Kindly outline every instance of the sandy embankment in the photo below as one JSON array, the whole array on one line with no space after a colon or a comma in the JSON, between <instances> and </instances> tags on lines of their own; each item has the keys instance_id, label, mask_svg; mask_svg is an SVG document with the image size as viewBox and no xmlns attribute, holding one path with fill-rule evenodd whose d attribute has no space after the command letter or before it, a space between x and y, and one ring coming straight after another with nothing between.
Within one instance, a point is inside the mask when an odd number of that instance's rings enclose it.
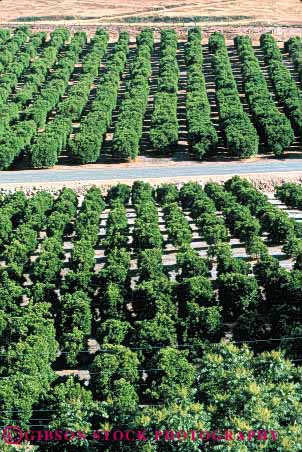
<instances>
[{"instance_id":1,"label":"sandy embankment","mask_svg":"<svg viewBox=\"0 0 302 452\"><path fill-rule=\"evenodd\" d=\"M118 183L123 183L131 186L135 179L111 179L113 180L99 181L101 180L81 181L36 183L0 184L0 193L20 190L30 195L38 191L45 190L56 193L65 186L73 189L80 195L85 193L89 187L94 186L100 187L104 194L112 186ZM240 175L240 177L245 178L251 181L255 187L267 192L273 192L276 186L280 185L285 182L289 182L302 183L302 171L297 172L279 173L270 173L262 174L252 173L245 175ZM219 183L223 183L235 174L229 174L227 175L188 176L157 178L143 178L143 180L150 183L155 186L165 183L174 183L180 186L189 181L194 181L203 184L212 181Z\"/></svg>"}]
</instances>

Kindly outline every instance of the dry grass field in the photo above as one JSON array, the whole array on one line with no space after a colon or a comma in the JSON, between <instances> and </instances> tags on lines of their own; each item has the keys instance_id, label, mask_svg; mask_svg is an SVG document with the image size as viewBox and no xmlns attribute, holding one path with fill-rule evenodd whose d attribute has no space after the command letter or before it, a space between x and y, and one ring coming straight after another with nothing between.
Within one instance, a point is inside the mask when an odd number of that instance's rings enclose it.
<instances>
[{"instance_id":1,"label":"dry grass field","mask_svg":"<svg viewBox=\"0 0 302 452\"><path fill-rule=\"evenodd\" d=\"M91 0L18 0L12 2L8 0L1 0L0 13L0 19L1 23L27 20L33 22L38 22L97 23L159 23L163 21L170 23L185 23L191 18L196 18L200 23L226 25L236 23L246 25L255 23L268 24L282 24L293 25L302 23L302 0L253 0L144 0L128 0L127 2L118 0L103 0L99 1Z\"/></svg>"}]
</instances>

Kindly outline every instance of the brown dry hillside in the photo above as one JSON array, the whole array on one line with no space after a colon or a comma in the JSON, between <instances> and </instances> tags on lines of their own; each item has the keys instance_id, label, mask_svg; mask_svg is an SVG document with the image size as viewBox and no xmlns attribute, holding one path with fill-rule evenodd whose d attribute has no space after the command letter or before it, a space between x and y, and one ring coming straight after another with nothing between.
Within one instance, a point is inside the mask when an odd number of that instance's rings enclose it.
<instances>
[{"instance_id":1,"label":"brown dry hillside","mask_svg":"<svg viewBox=\"0 0 302 452\"><path fill-rule=\"evenodd\" d=\"M159 16L168 21L180 23L190 17L196 16L203 23L215 23L224 24L237 23L246 24L253 23L288 24L302 24L302 4L301 0L218 0L130 0L126 1L114 0L103 0L99 1L85 0L14 0L1 0L0 7L0 19L2 23L9 21L17 21L21 18L27 18L31 21L41 21L46 22L61 21L76 22L81 21L97 23L106 22L112 23L117 22L124 22L136 20L146 22L158 21Z\"/></svg>"}]
</instances>

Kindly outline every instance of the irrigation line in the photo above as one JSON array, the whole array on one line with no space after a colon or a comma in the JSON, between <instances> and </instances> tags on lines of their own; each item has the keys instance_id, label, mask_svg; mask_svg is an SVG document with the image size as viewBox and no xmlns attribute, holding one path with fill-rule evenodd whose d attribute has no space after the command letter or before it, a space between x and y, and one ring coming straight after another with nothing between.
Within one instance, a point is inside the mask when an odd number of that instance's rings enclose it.
<instances>
[{"instance_id":1,"label":"irrigation line","mask_svg":"<svg viewBox=\"0 0 302 452\"><path fill-rule=\"evenodd\" d=\"M171 345L155 346L133 347L129 347L122 345L124 347L128 350L146 350L170 348L175 349L184 348L198 349L202 347L190 344L180 344L178 345ZM235 344L252 344L256 343L280 341L293 341L298 339L302 339L302 336L297 336L295 337L287 337L264 339L247 340L239 341L226 341L226 343ZM93 351L103 353L113 353L116 351L113 349L98 349L92 347L91 350L84 350L77 352L77 354L84 353L90 353ZM222 345L222 342L212 342L207 345ZM73 353L66 351L59 351L59 355ZM0 353L0 356L5 356L9 353Z\"/></svg>"}]
</instances>

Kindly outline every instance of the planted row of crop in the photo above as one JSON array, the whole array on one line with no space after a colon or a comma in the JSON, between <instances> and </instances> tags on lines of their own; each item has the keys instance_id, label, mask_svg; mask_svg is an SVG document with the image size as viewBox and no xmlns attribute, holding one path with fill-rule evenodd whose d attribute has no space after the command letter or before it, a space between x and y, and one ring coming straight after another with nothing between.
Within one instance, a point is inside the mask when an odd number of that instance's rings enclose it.
<instances>
[{"instance_id":1,"label":"planted row of crop","mask_svg":"<svg viewBox=\"0 0 302 452\"><path fill-rule=\"evenodd\" d=\"M200 185L193 183L187 183L180 189L180 201L183 208L188 209L198 228L200 236L204 238L207 243L215 250L214 246L221 242L227 242L229 239L229 232L227 228L223 217L217 215L215 203L212 200L202 188ZM217 205L217 210L221 210L219 208Z\"/></svg>"},{"instance_id":2,"label":"planted row of crop","mask_svg":"<svg viewBox=\"0 0 302 452\"><path fill-rule=\"evenodd\" d=\"M60 102L57 109L58 113L63 115L64 117L68 116L74 121L79 121L84 108L88 101L94 79L99 75L100 68L100 64L106 53L109 38L108 33L101 29L98 29L90 44L90 48L87 54L84 56L82 64L82 72L74 85L70 86L67 95L67 97Z\"/></svg>"},{"instance_id":3,"label":"planted row of crop","mask_svg":"<svg viewBox=\"0 0 302 452\"><path fill-rule=\"evenodd\" d=\"M63 281L60 302L60 343L64 351L67 365L73 366L77 364L79 352L86 349L87 339L91 335L92 327L92 305L94 267L96 262L95 255L95 247L99 239L100 217L101 212L106 206L99 189L93 187L87 191L75 222L74 230L75 234L72 244L73 245L69 262L69 270Z\"/></svg>"},{"instance_id":4,"label":"planted row of crop","mask_svg":"<svg viewBox=\"0 0 302 452\"><path fill-rule=\"evenodd\" d=\"M284 46L286 50L289 54L299 75L299 77L301 85L302 85L302 41L301 37L297 36L291 38L286 42Z\"/></svg>"},{"instance_id":5,"label":"planted row of crop","mask_svg":"<svg viewBox=\"0 0 302 452\"><path fill-rule=\"evenodd\" d=\"M159 225L159 221L157 207L153 197L152 188L148 183L138 182L139 183L134 183L132 193L132 203L136 212L136 218L133 230L133 248L136 250L143 250L151 248L156 248L161 249L163 244L163 240Z\"/></svg>"},{"instance_id":6,"label":"planted row of crop","mask_svg":"<svg viewBox=\"0 0 302 452\"><path fill-rule=\"evenodd\" d=\"M101 241L106 259L105 264L98 274L100 287L100 290L96 298L96 308L98 312L96 326L96 336L101 344L105 344L104 348L114 351L114 346L124 344L125 340L129 333L130 325L127 321L127 300L129 296L131 280L130 275L130 266L131 260L130 251L128 245L128 236L129 230L128 221L124 205L129 199L130 191L128 187L121 184L108 191L107 200L110 205L111 209L107 218L105 238ZM92 372L98 369L102 361L102 356L97 356L92 363ZM95 381L99 377L93 377Z\"/></svg>"},{"instance_id":7,"label":"planted row of crop","mask_svg":"<svg viewBox=\"0 0 302 452\"><path fill-rule=\"evenodd\" d=\"M53 72L47 82L42 88L38 94L34 99L31 105L25 109L25 117L29 120L34 120L38 128L44 128L45 126L48 115L53 109L59 101L61 97L64 93L68 85L69 80L74 70L74 66L79 60L81 54L86 43L87 38L85 32L77 32L74 35L64 54L55 67Z\"/></svg>"},{"instance_id":8,"label":"planted row of crop","mask_svg":"<svg viewBox=\"0 0 302 452\"><path fill-rule=\"evenodd\" d=\"M262 71L254 52L251 40L248 36L237 36L235 39L235 44L240 58L244 89L248 103L258 129L259 134L262 138L268 150L273 152L277 156L283 155L285 148L289 146L294 140L294 133L289 120L284 114L280 113L272 98Z\"/></svg>"},{"instance_id":9,"label":"planted row of crop","mask_svg":"<svg viewBox=\"0 0 302 452\"><path fill-rule=\"evenodd\" d=\"M274 86L277 97L282 103L295 131L298 136L302 136L302 104L301 93L292 77L291 73L282 60L282 54L274 37L270 34L263 34L260 39L261 45L264 52L266 63L267 61L270 76Z\"/></svg>"},{"instance_id":10,"label":"planted row of crop","mask_svg":"<svg viewBox=\"0 0 302 452\"><path fill-rule=\"evenodd\" d=\"M153 148L162 152L166 152L174 148L178 141L178 132L179 126L177 118L177 106L178 102L177 95L178 91L179 69L176 56L177 50L177 33L173 30L162 30L161 35L160 57L159 62L158 90L154 98L154 109L152 114L150 134L150 140Z\"/></svg>"},{"instance_id":11,"label":"planted row of crop","mask_svg":"<svg viewBox=\"0 0 302 452\"><path fill-rule=\"evenodd\" d=\"M49 74L50 69L54 66L57 61L58 56L63 49L65 44L70 38L70 32L66 29L60 29L60 28L53 31L50 35L50 39L47 43L47 45L40 55L38 59L34 60L29 67L27 73L24 78L24 83L21 89L16 92L15 99L16 104L21 108L26 105L33 98L34 94L38 93L39 89L43 84Z\"/></svg>"},{"instance_id":12,"label":"planted row of crop","mask_svg":"<svg viewBox=\"0 0 302 452\"><path fill-rule=\"evenodd\" d=\"M150 62L153 49L153 31L146 29L141 32L137 39L137 54L131 67L131 79L127 87L127 94L124 99L120 108L119 114L114 133L112 147L113 157L124 160L135 159L139 152L139 147L142 135L144 115L147 107L149 90L149 81L152 71Z\"/></svg>"},{"instance_id":13,"label":"planted row of crop","mask_svg":"<svg viewBox=\"0 0 302 452\"><path fill-rule=\"evenodd\" d=\"M18 55L15 60L10 63L6 66L5 71L1 74L0 85L0 101L1 107L6 102L9 96L13 91L15 89L18 82L26 69L30 66L32 59L36 57L39 50L45 46L46 34L45 32L40 32L35 34L30 35L28 43L24 47L24 48Z\"/></svg>"},{"instance_id":14,"label":"planted row of crop","mask_svg":"<svg viewBox=\"0 0 302 452\"><path fill-rule=\"evenodd\" d=\"M189 183L184 185L179 192L173 184L165 184L158 188L156 193L158 201L162 203L166 228L168 235L168 241L178 248L176 267L176 284L174 290L177 311L174 320L179 342L194 347L193 356L206 340L220 339L222 318L220 313L221 308L215 294L212 282L210 280L212 266L210 260L200 256L198 251L191 247L192 235L192 229L183 211L189 209L191 215L194 211L193 204L200 204L200 197L204 192L199 184ZM182 204L183 210L176 203ZM170 306L171 314L174 312Z\"/></svg>"},{"instance_id":15,"label":"planted row of crop","mask_svg":"<svg viewBox=\"0 0 302 452\"><path fill-rule=\"evenodd\" d=\"M75 218L77 207L77 197L73 191L69 189L64 189L54 203L53 210L48 218L47 225L47 236L41 245L41 249L37 258L31 270L33 280L42 283L53 284L56 286L60 280L60 273L63 267L65 257L63 240L64 234L71 230L71 221Z\"/></svg>"},{"instance_id":16,"label":"planted row of crop","mask_svg":"<svg viewBox=\"0 0 302 452\"><path fill-rule=\"evenodd\" d=\"M16 54L19 52L22 47L26 42L30 34L28 27L19 27L15 29L15 30L12 36L7 40L0 45L0 73L6 70L7 66L15 61Z\"/></svg>"},{"instance_id":17,"label":"planted row of crop","mask_svg":"<svg viewBox=\"0 0 302 452\"><path fill-rule=\"evenodd\" d=\"M47 115L63 93L68 83L69 78L68 74L73 68L71 68L71 62L76 60L78 57L84 42L84 35L81 33L75 35L70 45L70 51L66 53L65 57L61 59L56 69L32 103L24 112L18 121L10 127L5 128L0 137L0 168L5 169L9 167L17 156L30 144L33 137L37 131L38 127L43 126L46 120ZM58 42L58 47L63 44L65 36L64 30L56 35ZM18 120L20 108L14 103L16 118ZM7 118L9 123L12 118ZM35 81L33 86L37 87ZM54 54L58 51L54 49Z\"/></svg>"},{"instance_id":18,"label":"planted row of crop","mask_svg":"<svg viewBox=\"0 0 302 452\"><path fill-rule=\"evenodd\" d=\"M49 392L55 376L51 366L56 358L58 346L55 339L56 333L54 322L51 315L51 305L46 303L41 292L41 283L35 281L32 288L22 286L24 274L32 268L32 255L37 251L40 231L45 228L54 204L53 196L49 193L43 192L28 198L21 191L11 195L5 196L1 206L1 219L3 213L7 218L11 211L12 229L9 234L10 239L4 248L3 255L5 262L5 266L1 268L0 277L1 318L0 329L2 349L0 394L1 406L5 413L7 421L14 419L17 424L24 426L29 423L33 415L34 406L39 402L41 395ZM39 303L35 303L31 293L41 294ZM29 356L34 353L35 358ZM51 264L51 259L47 264Z\"/></svg>"},{"instance_id":19,"label":"planted row of crop","mask_svg":"<svg viewBox=\"0 0 302 452\"><path fill-rule=\"evenodd\" d=\"M221 33L214 33L210 36L209 43L210 50L213 54L212 63L215 74L216 94L220 118L226 141L226 144L231 154L241 157L249 157L258 153L259 139L257 133L248 115L244 112L232 70L224 38Z\"/></svg>"},{"instance_id":20,"label":"planted row of crop","mask_svg":"<svg viewBox=\"0 0 302 452\"><path fill-rule=\"evenodd\" d=\"M192 240L192 232L189 223L181 209L176 203L171 203L163 206L163 211L164 217L169 240L175 247L179 248L184 246L188 246Z\"/></svg>"},{"instance_id":21,"label":"planted row of crop","mask_svg":"<svg viewBox=\"0 0 302 452\"><path fill-rule=\"evenodd\" d=\"M211 109L207 95L205 79L202 69L203 59L201 40L201 33L199 28L194 28L189 31L188 36L188 41L185 50L185 56L187 68L187 85L186 108L186 113L188 132L188 140L191 152L200 160L205 157L213 155L217 151L218 137L215 128L211 120Z\"/></svg>"},{"instance_id":22,"label":"planted row of crop","mask_svg":"<svg viewBox=\"0 0 302 452\"><path fill-rule=\"evenodd\" d=\"M1 365L0 400L1 400L2 420L5 416L5 422L13 422L25 428L30 423L30 419L34 417L34 408L40 403L41 397L51 392L51 385L56 377L51 365L56 359L58 348L54 323L50 310L51 306L43 300L39 303L34 303L31 298L26 307L21 307L25 290L19 285L7 279L7 272L1 272L0 277L1 307L1 328L2 346L5 344L5 352L2 348Z\"/></svg>"},{"instance_id":23,"label":"planted row of crop","mask_svg":"<svg viewBox=\"0 0 302 452\"><path fill-rule=\"evenodd\" d=\"M96 96L91 105L89 112L81 122L80 127L74 137L70 138L69 143L69 147L73 156L81 163L89 163L96 162L100 156L101 150L105 135L112 120L112 115L117 103L119 85L121 76L124 70L127 59L129 39L129 34L125 32L121 32L117 43L115 44L112 55L106 66L106 69L96 90Z\"/></svg>"},{"instance_id":24,"label":"planted row of crop","mask_svg":"<svg viewBox=\"0 0 302 452\"><path fill-rule=\"evenodd\" d=\"M137 254L137 282L132 293L133 306L138 318L133 325L133 332L130 339L130 343L142 348L138 355L143 366L152 368L155 364L152 360L153 352L152 347L164 347L176 344L177 340L177 331L176 327L177 315L177 308L175 304L175 296L172 283L169 279L167 271L164 267L162 259L164 242L159 222L160 220L155 199L155 195L158 200L160 196L149 183L135 182L132 187L131 200L136 212L136 218L133 231L133 247ZM147 372L149 385L152 379L151 374ZM147 225L144 230L144 223Z\"/></svg>"},{"instance_id":25,"label":"planted row of crop","mask_svg":"<svg viewBox=\"0 0 302 452\"><path fill-rule=\"evenodd\" d=\"M177 332L179 342L194 348L193 355L208 340L220 339L222 321L221 308L215 294L213 284L210 280L212 266L210 260L200 256L198 251L191 247L192 237L192 230L189 222L183 210L178 206L178 202L193 213L195 204L201 205L201 198L202 194L207 198L199 184L189 183L183 186L179 192L173 184L164 184L156 190L157 199L163 206L164 219L169 241L178 249L176 267L177 274L176 279L177 283L172 292L175 298L177 311L173 316L174 309L170 306L170 314L172 318ZM195 217L201 218L201 212ZM170 302L173 303L173 296Z\"/></svg>"},{"instance_id":26,"label":"planted row of crop","mask_svg":"<svg viewBox=\"0 0 302 452\"><path fill-rule=\"evenodd\" d=\"M0 206L1 210L0 219L0 250L3 250L3 247L10 241L13 231L23 220L25 214L26 202L26 198L22 192L18 192L5 197L1 202Z\"/></svg>"},{"instance_id":27,"label":"planted row of crop","mask_svg":"<svg viewBox=\"0 0 302 452\"><path fill-rule=\"evenodd\" d=\"M96 325L96 336L101 344L124 344L125 339L129 333L130 325L127 321L127 300L130 290L130 253L128 247L128 238L129 230L128 221L124 205L123 188L126 188L126 197L129 198L130 192L129 187L121 185L116 186L117 190L111 189L107 196L111 209L107 218L105 239L100 244L105 247L106 263L99 273L101 289L97 296L96 307L98 313ZM99 358L94 361L94 366L99 359ZM122 192L118 191L121 187Z\"/></svg>"},{"instance_id":28,"label":"planted row of crop","mask_svg":"<svg viewBox=\"0 0 302 452\"><path fill-rule=\"evenodd\" d=\"M72 249L68 273L65 275L63 287L66 292L71 293L75 291L84 291L90 294L94 291L91 286L95 263L95 254L94 249L97 244L99 239L100 219L101 213L106 206L100 192L97 188L91 188L87 193L77 216L74 227L73 249Z\"/></svg>"},{"instance_id":29,"label":"planted row of crop","mask_svg":"<svg viewBox=\"0 0 302 452\"><path fill-rule=\"evenodd\" d=\"M5 29L1 28L0 31L0 45L2 45L10 39L11 35L11 30L7 29Z\"/></svg>"},{"instance_id":30,"label":"planted row of crop","mask_svg":"<svg viewBox=\"0 0 302 452\"><path fill-rule=\"evenodd\" d=\"M263 391L270 385L264 399L268 401L276 381L284 391L284 377L297 381L298 370L289 372L289 361L284 361L279 350L251 359L252 352L246 348L237 349L231 340L250 340L252 348L259 352L281 347L296 360L301 356L299 317L301 313L302 271L281 269L276 259L264 256L255 264L253 277L245 263L234 267L231 260L240 261L229 254L229 247L220 241L216 243L217 282L209 281L211 261L199 256L197 251L186 246L177 253L177 265L180 272L176 282L169 277L162 260L162 248L154 247L137 250L137 268L135 284L130 286L130 250L113 245L114 232L123 239L118 245L124 243L130 229L125 223L125 206L128 210L130 189L121 183L109 191L106 200L111 209L106 226L105 246L106 264L87 287L64 286L65 278L60 278L58 303L56 307L44 302L41 286L49 280L35 281L29 292L30 302L22 305L23 288L6 275L5 271L0 271L1 333L8 339L2 343L0 398L4 414L2 421L27 428L32 424L49 424L50 428L63 428L68 417L68 428L98 428L94 416L112 424L113 429L128 425L131 419L143 419L144 427L154 428L159 419L171 420L167 413L177 417L179 423L187 420L187 413L201 413L200 422L208 417L216 428L222 415L228 420L229 403L222 405L227 381L234 380L231 404L238 403L238 417L241 412L242 393L249 392L244 403L250 403L250 386L241 385L235 403L233 389L238 385L238 365L250 370L255 365L254 374L248 374L254 381L257 373ZM54 202L45 219L43 206L38 229L46 227L48 237L61 237L62 231L68 241L72 235L73 249L70 262L71 272L84 273L85 267L90 275L93 263L90 250L85 257L85 248L79 245L91 237L91 245L98 242L99 215L105 205L98 188L89 190L78 212L75 194L65 189ZM130 194L138 216L141 204L158 202L169 209L166 218L168 227L170 213L181 219L175 204L178 200L185 211L189 210L194 220L214 216L215 208L211 196L221 211L223 201L236 204L241 186L236 178L223 187L210 183L205 186L205 192L199 184L187 183L179 190L173 185L162 186L155 190L148 184L136 182ZM74 368L80 360L90 377L89 389L72 378L62 379L52 371L51 364L56 359L59 349L56 336L65 360L56 360L56 368L66 362ZM101 349L92 354L83 352L94 326ZM286 426L287 416L276 412L281 425ZM0 200L1 209L13 198L5 197ZM175 405L175 396L182 405L183 415ZM50 199L50 194L39 194L40 201ZM16 205L24 205L19 194L14 201ZM229 343L219 342L227 331ZM220 386L221 373L229 373ZM296 397L291 406L291 415L296 406ZM263 403L258 407L250 406L263 411ZM215 402L218 392L220 403ZM198 405L202 397L204 406ZM237 219L230 222L237 226ZM214 377L215 385L209 386ZM131 241L126 246L132 248Z\"/></svg>"},{"instance_id":31,"label":"planted row of crop","mask_svg":"<svg viewBox=\"0 0 302 452\"><path fill-rule=\"evenodd\" d=\"M62 150L66 149L69 136L73 129L72 120L79 120L82 111L87 102L93 81L100 67L100 61L106 52L108 40L108 34L102 30L98 30L92 42L91 51L83 58L83 72L76 84L66 91L67 98L58 104L58 112L53 120L47 123L43 132L37 134L36 139L31 150L31 162L33 166L37 168L54 166L57 162L59 156Z\"/></svg>"},{"instance_id":32,"label":"planted row of crop","mask_svg":"<svg viewBox=\"0 0 302 452\"><path fill-rule=\"evenodd\" d=\"M42 89L29 107L25 111L25 117L29 120L35 121L36 129L33 136L33 143L30 150L30 158L32 166L36 167L51 166L55 163L58 152L66 146L67 137L72 129L71 119L60 116L56 117L53 123L46 124L48 116L55 107L65 92L68 86L69 80L74 70L74 65L79 59L84 46L86 42L86 37L85 33L79 33L74 35L68 50L58 64L49 81ZM39 132L38 128L44 128L44 134ZM58 135L55 134L56 128L58 129Z\"/></svg>"},{"instance_id":33,"label":"planted row of crop","mask_svg":"<svg viewBox=\"0 0 302 452\"><path fill-rule=\"evenodd\" d=\"M288 214L274 206L269 202L266 195L260 192L252 186L252 184L245 180L243 180L237 177L233 177L226 185L226 189L234 195L235 195L239 202L245 206L248 207L252 214L258 218L264 230L269 233L268 239L273 243L283 243L288 237L296 232L299 234L299 225L294 220L289 218Z\"/></svg>"},{"instance_id":34,"label":"planted row of crop","mask_svg":"<svg viewBox=\"0 0 302 452\"><path fill-rule=\"evenodd\" d=\"M24 210L24 220L15 230L13 234L11 234L9 242L4 248L3 255L6 265L9 276L22 282L24 273L29 269L30 263L30 259L38 247L40 230L46 225L47 220L47 216L52 206L53 201L51 196L45 192L41 192L29 200Z\"/></svg>"},{"instance_id":35,"label":"planted row of crop","mask_svg":"<svg viewBox=\"0 0 302 452\"><path fill-rule=\"evenodd\" d=\"M104 243L109 250L115 248L127 248L128 244L128 240L129 228L126 211L124 204L118 199L112 203L112 208L109 214L106 225L106 238Z\"/></svg>"}]
</instances>

